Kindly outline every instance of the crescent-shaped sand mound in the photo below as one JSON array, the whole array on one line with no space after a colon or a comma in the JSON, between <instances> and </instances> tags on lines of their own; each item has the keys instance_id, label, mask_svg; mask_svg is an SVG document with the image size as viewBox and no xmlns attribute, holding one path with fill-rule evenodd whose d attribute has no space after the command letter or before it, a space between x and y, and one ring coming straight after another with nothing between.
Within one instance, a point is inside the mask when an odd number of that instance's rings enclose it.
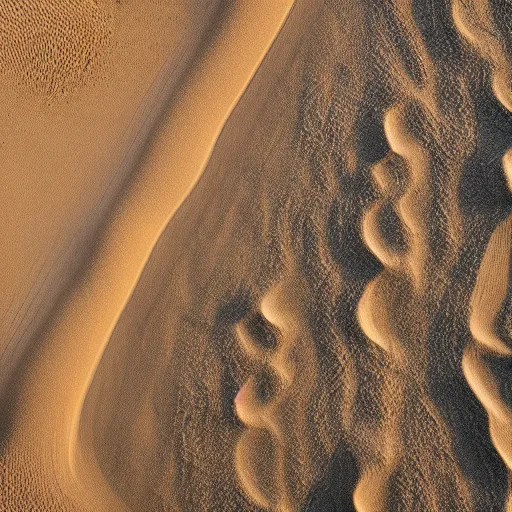
<instances>
[{"instance_id":1,"label":"crescent-shaped sand mound","mask_svg":"<svg viewBox=\"0 0 512 512\"><path fill-rule=\"evenodd\" d=\"M512 512L512 71L512 6L508 0L132 0L0 1L0 154L2 158L0 207L0 511L367 512Z\"/></svg>"}]
</instances>

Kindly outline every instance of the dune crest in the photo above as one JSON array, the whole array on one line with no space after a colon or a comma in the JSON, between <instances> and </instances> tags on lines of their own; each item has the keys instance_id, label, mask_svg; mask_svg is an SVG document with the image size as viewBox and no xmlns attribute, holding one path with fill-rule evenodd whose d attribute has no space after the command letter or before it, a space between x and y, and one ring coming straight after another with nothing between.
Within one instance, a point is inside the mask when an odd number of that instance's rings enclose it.
<instances>
[{"instance_id":1,"label":"dune crest","mask_svg":"<svg viewBox=\"0 0 512 512\"><path fill-rule=\"evenodd\" d=\"M80 432L81 410L97 366L114 327L162 230L199 178L224 123L244 91L292 8L294 2L243 1L228 9L212 29L218 31L206 54L197 54L193 68L179 88L157 136L152 140L135 178L126 188L105 222L93 256L86 270L75 282L63 307L51 321L40 342L37 354L18 370L21 384L17 396L17 408L12 420L12 434L3 450L2 465L8 476L30 474L34 461L16 457L15 453L36 453L37 464L44 468L47 490L32 490L32 497L26 496L27 488L11 494L16 503L42 500L38 506L48 507L53 501L63 507L68 503L89 510L121 510L124 505L104 480L91 452L87 434ZM31 432L38 429L40 437L31 451ZM198 115L197 105L210 105ZM38 382L49 383L45 388L38 387Z\"/></svg>"},{"instance_id":2,"label":"dune crest","mask_svg":"<svg viewBox=\"0 0 512 512\"><path fill-rule=\"evenodd\" d=\"M408 470L413 471L416 465L403 440L415 419L409 408L417 400L424 421L436 423L438 448L441 453L453 451L453 440L438 405L428 398L429 360L429 332L431 328L431 316L439 297L444 293L452 267L456 262L461 248L461 217L456 200L465 158L473 148L469 130L467 142L461 143L458 155L449 149L444 153L446 169L444 174L438 158L439 149L450 145L442 139L449 133L458 129L455 120L461 111L442 110L443 93L438 69L415 22L413 2L405 0L397 3L394 15L400 21L407 36L407 44L398 44L390 37L386 61L393 71L389 74L395 97L382 114L382 127L388 150L384 157L373 165L371 170L377 198L362 216L362 239L384 268L366 286L357 307L358 320L364 335L383 350L389 365L384 374L393 384L382 390L387 394L381 399L388 404L387 416L375 438L375 453L363 466L362 475L354 492L354 506L362 512L391 510L400 503L404 510L415 510L414 497L402 494L403 502L395 501L396 483ZM459 495L461 510L471 510L471 489L459 468L450 475L450 483ZM423 495L423 506L430 510L443 510L444 490ZM438 477L434 464L428 469L418 471L435 482ZM442 210L447 221L442 228L432 223ZM444 189L436 192L434 183L441 174L445 182ZM446 246L442 256L438 256L439 240ZM455 469L456 463L450 460L448 467ZM389 224L390 213L397 220ZM425 452L423 460L429 459Z\"/></svg>"},{"instance_id":3,"label":"dune crest","mask_svg":"<svg viewBox=\"0 0 512 512\"><path fill-rule=\"evenodd\" d=\"M505 299L510 278L510 255L512 248L512 215L505 219L492 234L479 270L471 302L471 311L469 319L471 332L476 343L466 349L462 362L463 371L470 387L489 415L489 428L492 441L509 470L512 470L512 443L510 435L512 424L512 407L503 397L502 385L491 364L493 359L498 360L505 357L511 358L512 350L508 343L502 339L496 330L499 312ZM509 498L508 510L512 506Z\"/></svg>"},{"instance_id":4,"label":"dune crest","mask_svg":"<svg viewBox=\"0 0 512 512\"><path fill-rule=\"evenodd\" d=\"M303 492L307 491L316 476L316 468L308 465L309 437L314 434L308 431L308 424L305 420L307 406L315 386L317 369L314 345L302 321L301 297L305 297L297 278L292 276L277 284L265 294L260 304L259 313L264 322L271 324L266 329L274 329L276 340L270 347L263 348L264 339L251 339L243 327L244 321L236 327L241 343L251 357L256 356L261 366L261 373L249 377L236 396L235 403L237 415L246 427L235 448L235 466L241 484L251 499L264 509L286 512L299 510L303 497L296 495L288 484L290 458L299 457L305 462L301 469ZM259 348L247 348L252 345Z\"/></svg>"},{"instance_id":5,"label":"dune crest","mask_svg":"<svg viewBox=\"0 0 512 512\"><path fill-rule=\"evenodd\" d=\"M503 338L498 329L499 313L509 291L512 242L512 214L500 222L491 235L479 268L470 306L469 325L475 344L467 348L463 355L462 366L464 374L470 387L488 413L490 435L495 447L508 469L509 475L509 493L507 510L512 510L512 494L510 480L512 465L512 444L511 440L512 418L512 409L503 396L502 384L498 376L493 370L493 362L512 357L512 348L509 342ZM490 3L486 0L471 2L467 5L458 0L453 0L452 13L455 25L468 42L491 67L493 94L508 112L512 112L512 90L511 59L506 47L502 43ZM508 149L501 159L505 181L511 193L511 163L512 149Z\"/></svg>"},{"instance_id":6,"label":"dune crest","mask_svg":"<svg viewBox=\"0 0 512 512\"><path fill-rule=\"evenodd\" d=\"M398 311L402 300L412 304L419 304L425 283L429 245L425 223L430 197L428 192L429 174L428 156L420 142L416 140L410 128L413 124L409 114L412 110L409 105L392 107L384 115L384 132L391 151L373 167L373 178L382 197L364 214L362 222L363 239L368 247L383 264L384 270L368 284L358 304L358 317L361 328L367 337L388 353L394 365L403 371L406 367L411 347L410 342L415 332L421 332L424 313L418 308L414 321L416 327L409 326L404 314L408 307L401 306L404 311ZM397 384L394 389L393 404L379 444L382 448L379 454L381 460L367 469L354 492L354 503L358 511L387 510L387 489L391 476L401 456L398 432L400 423L399 402L404 400L405 386ZM401 222L406 238L403 250L391 246L379 229L380 219L386 201L390 203Z\"/></svg>"}]
</instances>

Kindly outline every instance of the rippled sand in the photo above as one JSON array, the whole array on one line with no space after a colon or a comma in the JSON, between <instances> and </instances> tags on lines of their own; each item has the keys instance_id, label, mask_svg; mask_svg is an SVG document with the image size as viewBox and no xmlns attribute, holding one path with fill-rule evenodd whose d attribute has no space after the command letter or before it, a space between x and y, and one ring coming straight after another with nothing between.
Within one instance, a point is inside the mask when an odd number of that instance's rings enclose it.
<instances>
[{"instance_id":1,"label":"rippled sand","mask_svg":"<svg viewBox=\"0 0 512 512\"><path fill-rule=\"evenodd\" d=\"M506 0L109 0L0 0L0 152L2 159L0 198L0 260L0 511L121 511L512 512L512 167L512 5Z\"/></svg>"}]
</instances>

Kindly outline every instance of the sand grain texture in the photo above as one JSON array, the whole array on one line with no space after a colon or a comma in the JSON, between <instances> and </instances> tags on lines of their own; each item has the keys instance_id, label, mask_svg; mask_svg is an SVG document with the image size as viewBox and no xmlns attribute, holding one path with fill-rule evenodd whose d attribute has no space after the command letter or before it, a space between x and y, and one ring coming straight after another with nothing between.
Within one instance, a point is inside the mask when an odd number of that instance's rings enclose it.
<instances>
[{"instance_id":1,"label":"sand grain texture","mask_svg":"<svg viewBox=\"0 0 512 512\"><path fill-rule=\"evenodd\" d=\"M0 0L0 112L2 272L0 306L0 510L77 511L488 512L512 510L512 281L510 276L512 243L512 5L505 0L212 0L77 0L62 2Z\"/></svg>"}]
</instances>

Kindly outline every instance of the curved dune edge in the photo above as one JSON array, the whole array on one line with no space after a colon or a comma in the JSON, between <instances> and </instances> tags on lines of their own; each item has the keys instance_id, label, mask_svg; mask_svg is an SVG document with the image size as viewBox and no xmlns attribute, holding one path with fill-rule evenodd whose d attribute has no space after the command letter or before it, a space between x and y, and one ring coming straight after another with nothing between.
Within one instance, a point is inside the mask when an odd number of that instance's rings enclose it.
<instances>
[{"instance_id":1,"label":"curved dune edge","mask_svg":"<svg viewBox=\"0 0 512 512\"><path fill-rule=\"evenodd\" d=\"M218 32L211 46L197 58L193 68L176 94L176 100L164 120L160 131L151 142L138 174L125 190L106 221L89 267L77 280L59 315L52 321L42 340L39 354L25 367L13 423L13 433L7 444L5 459L18 460L12 454L16 452L33 452L34 459L53 477L65 496L87 510L122 510L124 506L107 484L93 462L95 456L78 443L78 431L82 406L104 348L156 242L168 222L200 177L224 124L280 30L293 5L293 1L248 0L234 3L216 28ZM29 440L37 432L37 447ZM15 468L20 474L27 468Z\"/></svg>"},{"instance_id":2,"label":"curved dune edge","mask_svg":"<svg viewBox=\"0 0 512 512\"><path fill-rule=\"evenodd\" d=\"M512 218L508 218L497 227L489 241L487 248L480 266L474 290L471 299L470 329L473 336L481 345L496 354L504 356L512 356L512 349L500 337L496 330L496 318L506 297L508 284L510 260Z\"/></svg>"},{"instance_id":3,"label":"curved dune edge","mask_svg":"<svg viewBox=\"0 0 512 512\"><path fill-rule=\"evenodd\" d=\"M384 270L367 285L358 304L357 313L359 324L365 335L388 354L399 368L404 366L407 360L406 349L407 337L396 324L395 316L401 313L391 310L396 304L397 288L420 296L425 285L425 270L428 253L424 213L418 206L429 204L428 182L429 172L428 157L407 127L407 103L392 106L384 115L383 125L390 152L372 168L373 178L382 196L362 217L362 237L366 245L384 266ZM380 442L379 460L366 468L354 491L353 502L357 512L385 511L389 480L401 457L398 440L399 415L390 413L387 427L383 431ZM407 249L404 253L396 252L388 244L378 229L378 217L385 202L391 203L408 235ZM400 158L407 171L407 183L403 191L391 192L396 187L388 165L391 158ZM393 401L403 400L402 396L394 396ZM417 312L421 322L422 313Z\"/></svg>"},{"instance_id":4,"label":"curved dune edge","mask_svg":"<svg viewBox=\"0 0 512 512\"><path fill-rule=\"evenodd\" d=\"M500 383L488 360L512 356L512 349L500 336L496 328L500 309L506 298L508 285L510 278L510 255L512 248L512 215L497 226L489 241L479 269L470 304L469 327L475 343L466 349L463 355L462 368L468 384L487 412L489 419L489 432L493 444L509 471L512 470L512 443L510 435L512 424L512 410L502 397ZM472 2L469 7L459 0L454 0L452 6L452 14L455 26L476 52L491 65L493 94L508 111L512 112L512 77L510 71L510 59L505 49L498 39L492 18L491 6L487 0ZM502 167L509 190L512 191L511 182L511 169L512 150L508 149L502 157ZM512 495L509 482L509 493L506 507L507 511L512 511Z\"/></svg>"},{"instance_id":5,"label":"curved dune edge","mask_svg":"<svg viewBox=\"0 0 512 512\"><path fill-rule=\"evenodd\" d=\"M493 68L492 88L496 97L507 110L512 111L512 74L510 70L510 64L506 50L499 40L495 35L496 31L493 25L491 10L488 0L471 1L469 9L462 0L454 0L452 4L452 15L454 23L460 33L482 57L490 62Z\"/></svg>"},{"instance_id":6,"label":"curved dune edge","mask_svg":"<svg viewBox=\"0 0 512 512\"><path fill-rule=\"evenodd\" d=\"M187 72L204 40L208 40L208 30L218 12L222 10L218 0L214 0L207 8L196 6L189 18L195 20L196 27L180 38L174 50L170 51L158 72L146 90L139 104L135 106L133 114L121 139L127 148L105 187L103 192L89 212L86 225L75 227L69 236L68 243L57 249L59 240L54 240L52 248L57 254L57 266L49 267L51 256L46 254L42 266L35 263L29 271L34 277L34 283L21 308L16 308L17 302L13 296L10 306L0 321L0 336L7 340L0 357L0 364L4 370L0 373L0 393L3 393L27 345L40 330L47 318L51 318L60 294L68 289L75 270L58 268L67 260L73 259L73 269L80 269L87 260L87 251L91 244L83 240L93 240L96 232L101 228L103 220L131 175L132 169L136 168L146 141L158 127L164 106L169 104L183 77ZM46 309L40 306L41 296L48 294ZM35 318L29 314L31 308L39 309ZM8 325L4 330L1 325L3 320Z\"/></svg>"},{"instance_id":7,"label":"curved dune edge","mask_svg":"<svg viewBox=\"0 0 512 512\"><path fill-rule=\"evenodd\" d=\"M271 396L263 400L257 393L257 376L250 376L235 397L235 406L238 417L246 427L235 448L235 467L240 484L252 501L264 509L285 512L299 510L303 497L295 494L289 487L287 476L289 472L287 465L292 455L303 450L307 453L310 433L305 422L308 399L316 385L318 368L317 357L312 339L307 334L302 322L301 301L299 297L303 295L301 282L296 275L292 275L272 287L262 299L259 309L262 316L277 332L278 342L275 348L267 351L266 358L262 360L254 350L249 350L248 355L253 356L262 364L262 371L273 370L279 381ZM312 484L317 476L316 469L312 467L306 456L301 471L304 480ZM257 338L249 341L244 330L236 328L242 347L258 344ZM289 433L292 428L298 433L302 447L293 446L294 435ZM291 410L295 420L293 426L288 423ZM302 491L307 493L309 485L305 484Z\"/></svg>"},{"instance_id":8,"label":"curved dune edge","mask_svg":"<svg viewBox=\"0 0 512 512\"><path fill-rule=\"evenodd\" d=\"M370 168L379 197L363 214L361 232L364 243L384 267L382 271L368 283L357 306L357 317L361 329L368 339L381 349L389 362L389 377L396 386L385 398L387 415L372 453L362 466L361 475L353 493L353 506L359 512L372 512L389 510L390 491L398 475L410 465L410 458L406 448L402 448L401 430L409 428L406 407L409 393L423 387L427 371L423 344L429 329L428 311L434 294L444 285L432 277L448 271L456 256L461 220L456 201L451 202L449 220L440 238L447 241L451 251L444 261L434 262L431 216L440 203L434 194L433 177L437 169L433 151L437 143L442 146L442 127L449 113L441 111L438 72L413 16L414 6L410 0L397 0L395 16L402 22L412 47L409 59L416 62L419 71L415 76L408 67L398 42L387 41L386 65L392 69L390 84L397 99L384 109L381 123L389 152ZM405 247L394 247L380 226L385 205L392 208L405 235ZM462 173L463 157L455 154L451 159L450 172L453 177L449 183L450 190L455 189ZM439 423L443 423L436 408L432 406L429 412ZM435 497L431 497L432 510L436 509ZM464 481L456 475L458 482Z\"/></svg>"},{"instance_id":9,"label":"curved dune edge","mask_svg":"<svg viewBox=\"0 0 512 512\"><path fill-rule=\"evenodd\" d=\"M463 372L470 387L487 412L489 419L489 429L492 442L508 468L512 471L512 443L510 435L512 424L512 408L503 400L500 383L489 364L489 358L511 357L512 350L499 336L496 330L496 322L502 304L506 297L507 287L510 277L510 256L512 248L512 215L499 224L490 239L477 276L477 280L471 301L470 329L476 343L465 350L462 362ZM508 509L512 506L509 496Z\"/></svg>"},{"instance_id":10,"label":"curved dune edge","mask_svg":"<svg viewBox=\"0 0 512 512\"><path fill-rule=\"evenodd\" d=\"M510 357L512 353L511 348L496 334L495 325L501 306L506 294L506 286L510 278L510 255L512 247L512 216L509 217L499 225L491 237L479 270L471 302L470 329L476 343L464 352L462 363L463 372L470 387L487 412L489 419L489 429L492 442L510 471L512 468L512 441L510 435L512 424L512 409L503 399L499 380L490 367L488 358ZM510 496L507 511L511 506Z\"/></svg>"}]
</instances>

